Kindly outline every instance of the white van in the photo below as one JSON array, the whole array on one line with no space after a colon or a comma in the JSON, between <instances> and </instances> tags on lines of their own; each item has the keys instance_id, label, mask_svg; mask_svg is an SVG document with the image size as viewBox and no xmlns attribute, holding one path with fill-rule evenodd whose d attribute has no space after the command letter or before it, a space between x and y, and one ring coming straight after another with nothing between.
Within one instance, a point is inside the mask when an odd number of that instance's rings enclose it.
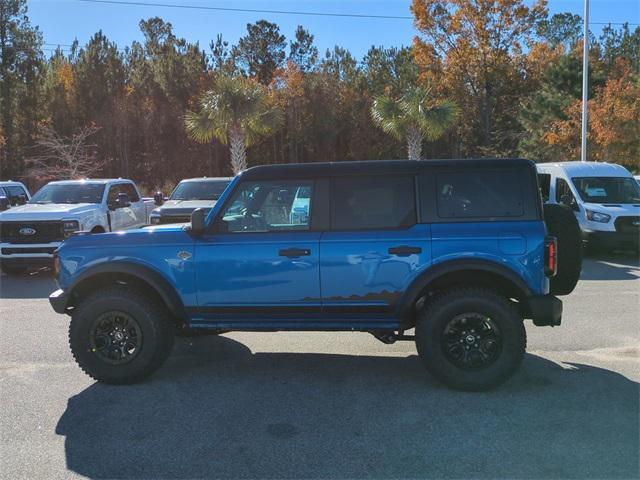
<instances>
[{"instance_id":1,"label":"white van","mask_svg":"<svg viewBox=\"0 0 640 480\"><path fill-rule=\"evenodd\" d=\"M596 162L561 162L557 163L542 163L537 165L540 183L545 202L566 205L573 209L580 225L584 239L589 247L620 248L631 248L637 251L640 243L640 187L630 172L620 165Z\"/></svg>"}]
</instances>

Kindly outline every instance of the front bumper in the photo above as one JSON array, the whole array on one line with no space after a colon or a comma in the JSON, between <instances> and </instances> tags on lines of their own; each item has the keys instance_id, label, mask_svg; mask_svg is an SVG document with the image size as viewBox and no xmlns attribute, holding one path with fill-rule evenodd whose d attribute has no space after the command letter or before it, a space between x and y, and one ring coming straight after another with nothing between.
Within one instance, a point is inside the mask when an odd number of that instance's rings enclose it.
<instances>
[{"instance_id":1,"label":"front bumper","mask_svg":"<svg viewBox=\"0 0 640 480\"><path fill-rule=\"evenodd\" d=\"M561 322L563 307L562 301L553 295L540 295L528 298L528 313L527 317L533 320L534 325L539 326L559 326Z\"/></svg>"},{"instance_id":2,"label":"front bumper","mask_svg":"<svg viewBox=\"0 0 640 480\"><path fill-rule=\"evenodd\" d=\"M8 267L20 267L29 270L47 268L53 268L54 264L54 256L42 257L14 256L2 256L0 259L0 265L5 265Z\"/></svg>"},{"instance_id":3,"label":"front bumper","mask_svg":"<svg viewBox=\"0 0 640 480\"><path fill-rule=\"evenodd\" d=\"M589 245L597 247L606 248L631 249L637 251L640 246L640 234L635 233L613 232L601 232L585 232L583 238Z\"/></svg>"},{"instance_id":4,"label":"front bumper","mask_svg":"<svg viewBox=\"0 0 640 480\"><path fill-rule=\"evenodd\" d=\"M4 242L0 243L0 258L3 262L5 260L22 259L53 259L53 252L63 243L59 241L58 242L36 243L10 243Z\"/></svg>"},{"instance_id":5,"label":"front bumper","mask_svg":"<svg viewBox=\"0 0 640 480\"><path fill-rule=\"evenodd\" d=\"M51 305L55 312L61 314L66 313L68 302L68 296L63 289L59 289L51 293L49 297L49 301Z\"/></svg>"}]
</instances>

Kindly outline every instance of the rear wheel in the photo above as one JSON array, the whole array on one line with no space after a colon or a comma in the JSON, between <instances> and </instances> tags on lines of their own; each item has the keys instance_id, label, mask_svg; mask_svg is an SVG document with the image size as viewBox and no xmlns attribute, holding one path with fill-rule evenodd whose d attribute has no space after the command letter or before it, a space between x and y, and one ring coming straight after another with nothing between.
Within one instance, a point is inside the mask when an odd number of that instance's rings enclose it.
<instances>
[{"instance_id":1,"label":"rear wheel","mask_svg":"<svg viewBox=\"0 0 640 480\"><path fill-rule=\"evenodd\" d=\"M73 312L69 330L69 342L74 358L83 371L96 380L112 384L124 384L138 382L159 368L169 355L173 344L173 328L165 309L139 292L118 288L110 288L95 293L82 302Z\"/></svg>"},{"instance_id":2,"label":"rear wheel","mask_svg":"<svg viewBox=\"0 0 640 480\"><path fill-rule=\"evenodd\" d=\"M526 334L522 319L508 300L493 292L479 288L470 287L451 290L441 295L424 306L416 326L416 345L419 355L428 371L437 379L448 386L460 390L477 391L490 389L506 381L517 369L523 358L526 346Z\"/></svg>"}]
</instances>

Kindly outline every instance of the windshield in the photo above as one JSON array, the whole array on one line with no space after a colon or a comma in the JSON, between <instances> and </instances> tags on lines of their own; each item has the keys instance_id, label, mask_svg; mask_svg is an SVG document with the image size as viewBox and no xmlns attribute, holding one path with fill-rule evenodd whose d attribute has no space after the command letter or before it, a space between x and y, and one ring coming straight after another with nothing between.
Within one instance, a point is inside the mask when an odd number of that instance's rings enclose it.
<instances>
[{"instance_id":1,"label":"windshield","mask_svg":"<svg viewBox=\"0 0 640 480\"><path fill-rule=\"evenodd\" d=\"M217 200L221 195L229 183L228 179L218 181L189 181L179 183L171 195L170 200Z\"/></svg>"},{"instance_id":2,"label":"windshield","mask_svg":"<svg viewBox=\"0 0 640 480\"><path fill-rule=\"evenodd\" d=\"M49 184L40 189L31 199L28 203L35 204L67 204L90 203L98 204L102 202L105 185L96 183L80 183L76 184Z\"/></svg>"},{"instance_id":3,"label":"windshield","mask_svg":"<svg viewBox=\"0 0 640 480\"><path fill-rule=\"evenodd\" d=\"M610 203L620 204L631 203L640 203L640 188L637 183L633 178L625 177L574 177L572 180L581 197L584 202L605 204Z\"/></svg>"}]
</instances>

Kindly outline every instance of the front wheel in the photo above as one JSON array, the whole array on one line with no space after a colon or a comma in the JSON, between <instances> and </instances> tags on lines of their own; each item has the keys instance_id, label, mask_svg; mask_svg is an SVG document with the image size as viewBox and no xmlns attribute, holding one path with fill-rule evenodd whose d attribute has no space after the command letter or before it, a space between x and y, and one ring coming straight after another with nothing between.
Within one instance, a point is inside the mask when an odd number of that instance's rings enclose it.
<instances>
[{"instance_id":1,"label":"front wheel","mask_svg":"<svg viewBox=\"0 0 640 480\"><path fill-rule=\"evenodd\" d=\"M490 389L506 381L516 370L522 361L526 346L526 332L521 317L507 299L491 291L472 287L450 290L424 305L416 326L416 345L419 355L428 371L437 379L446 385L459 390L478 391Z\"/></svg>"},{"instance_id":2,"label":"front wheel","mask_svg":"<svg viewBox=\"0 0 640 480\"><path fill-rule=\"evenodd\" d=\"M122 288L114 287L97 292L85 299L73 312L69 330L69 341L72 353L76 361L83 371L96 380L111 384L123 384L134 383L143 379L159 368L169 355L173 344L174 337L173 326L169 319L166 310L142 293Z\"/></svg>"}]
</instances>

